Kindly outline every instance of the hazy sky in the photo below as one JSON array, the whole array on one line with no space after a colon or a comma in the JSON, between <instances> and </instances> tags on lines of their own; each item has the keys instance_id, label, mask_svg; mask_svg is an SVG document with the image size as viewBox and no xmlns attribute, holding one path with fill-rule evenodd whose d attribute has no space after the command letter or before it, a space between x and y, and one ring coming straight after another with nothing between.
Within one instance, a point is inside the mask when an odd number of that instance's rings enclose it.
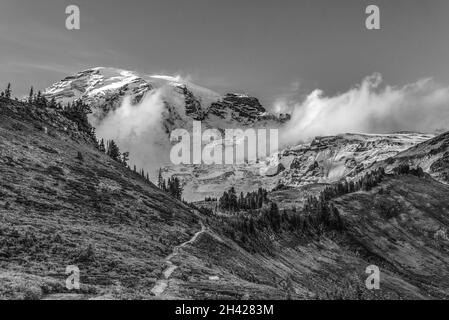
<instances>
[{"instance_id":1,"label":"hazy sky","mask_svg":"<svg viewBox=\"0 0 449 320\"><path fill-rule=\"evenodd\" d=\"M94 66L110 66L150 73L180 74L191 77L193 82L221 92L238 91L256 95L268 106L277 96L287 94L293 89L304 93L319 87L328 95L344 91L374 72L380 72L388 85L401 85L430 77L441 83L449 84L449 1L445 0L373 0L369 1L355 0L294 0L290 1L232 0L125 0L0 0L0 86L12 81L16 94L24 94L31 85L43 88L75 72ZM369 4L379 5L381 12L381 31L365 30L365 7ZM70 4L79 5L81 12L81 29L77 31L65 30L65 7Z\"/></svg>"}]
</instances>

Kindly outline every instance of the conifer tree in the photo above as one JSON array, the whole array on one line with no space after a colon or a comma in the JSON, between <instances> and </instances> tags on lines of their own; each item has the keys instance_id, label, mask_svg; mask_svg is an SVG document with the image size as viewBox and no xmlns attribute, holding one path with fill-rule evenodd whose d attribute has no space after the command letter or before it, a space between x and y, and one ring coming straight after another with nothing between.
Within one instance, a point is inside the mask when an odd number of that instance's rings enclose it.
<instances>
[{"instance_id":1,"label":"conifer tree","mask_svg":"<svg viewBox=\"0 0 449 320\"><path fill-rule=\"evenodd\" d=\"M99 149L100 151L105 152L106 150L104 142L104 139L102 138L99 145Z\"/></svg>"},{"instance_id":2,"label":"conifer tree","mask_svg":"<svg viewBox=\"0 0 449 320\"><path fill-rule=\"evenodd\" d=\"M52 108L56 108L57 106L56 98L54 97L53 96L49 103L49 107Z\"/></svg>"},{"instance_id":3,"label":"conifer tree","mask_svg":"<svg viewBox=\"0 0 449 320\"><path fill-rule=\"evenodd\" d=\"M114 140L110 140L109 142L108 140L107 153L113 160L120 161L120 153L119 149Z\"/></svg>"},{"instance_id":4,"label":"conifer tree","mask_svg":"<svg viewBox=\"0 0 449 320\"><path fill-rule=\"evenodd\" d=\"M4 92L4 94L5 98L10 99L11 97L11 85L9 82L6 89Z\"/></svg>"},{"instance_id":5,"label":"conifer tree","mask_svg":"<svg viewBox=\"0 0 449 320\"><path fill-rule=\"evenodd\" d=\"M34 102L40 106L42 101L42 96L41 91L38 91L38 92L35 98Z\"/></svg>"},{"instance_id":6,"label":"conifer tree","mask_svg":"<svg viewBox=\"0 0 449 320\"><path fill-rule=\"evenodd\" d=\"M33 103L34 95L34 90L32 85L30 91L30 92L28 96L28 103Z\"/></svg>"},{"instance_id":7,"label":"conifer tree","mask_svg":"<svg viewBox=\"0 0 449 320\"><path fill-rule=\"evenodd\" d=\"M129 161L129 152L123 152L121 156L122 157L121 160L124 165L127 166L127 162Z\"/></svg>"},{"instance_id":8,"label":"conifer tree","mask_svg":"<svg viewBox=\"0 0 449 320\"><path fill-rule=\"evenodd\" d=\"M161 189L164 189L162 188L163 184L162 169L160 168L158 172L157 186Z\"/></svg>"}]
</instances>

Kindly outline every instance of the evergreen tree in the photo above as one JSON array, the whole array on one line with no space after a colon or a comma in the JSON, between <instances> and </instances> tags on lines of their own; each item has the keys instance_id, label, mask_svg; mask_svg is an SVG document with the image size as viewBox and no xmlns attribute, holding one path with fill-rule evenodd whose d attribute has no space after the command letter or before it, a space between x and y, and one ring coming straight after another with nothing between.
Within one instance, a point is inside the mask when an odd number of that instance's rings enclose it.
<instances>
[{"instance_id":1,"label":"evergreen tree","mask_svg":"<svg viewBox=\"0 0 449 320\"><path fill-rule=\"evenodd\" d=\"M113 159L117 161L120 161L120 152L119 148L116 144L114 140L109 140L111 141L108 141L107 151L107 155Z\"/></svg>"},{"instance_id":2,"label":"evergreen tree","mask_svg":"<svg viewBox=\"0 0 449 320\"><path fill-rule=\"evenodd\" d=\"M5 98L10 99L11 97L11 85L9 82L6 89L4 92L4 94Z\"/></svg>"},{"instance_id":3,"label":"evergreen tree","mask_svg":"<svg viewBox=\"0 0 449 320\"><path fill-rule=\"evenodd\" d=\"M35 100L34 101L37 105L41 106L42 104L42 96L41 91L38 91L38 95L37 93Z\"/></svg>"},{"instance_id":4,"label":"evergreen tree","mask_svg":"<svg viewBox=\"0 0 449 320\"><path fill-rule=\"evenodd\" d=\"M102 138L99 145L99 149L101 152L105 152L106 150L104 142L104 139Z\"/></svg>"},{"instance_id":5,"label":"evergreen tree","mask_svg":"<svg viewBox=\"0 0 449 320\"><path fill-rule=\"evenodd\" d=\"M244 196L242 191L240 194L240 196L238 202L238 208L241 210L245 210L246 208Z\"/></svg>"},{"instance_id":6,"label":"evergreen tree","mask_svg":"<svg viewBox=\"0 0 449 320\"><path fill-rule=\"evenodd\" d=\"M162 173L162 169L160 168L158 172L157 186L161 189L164 189L162 188L163 186L163 180Z\"/></svg>"},{"instance_id":7,"label":"evergreen tree","mask_svg":"<svg viewBox=\"0 0 449 320\"><path fill-rule=\"evenodd\" d=\"M93 129L89 122L87 115L92 112L90 107L81 101L77 101L72 103L67 104L62 113L65 117L74 122L78 125L79 130L89 134L89 135L93 135ZM35 103L41 106L45 107L47 103L45 97L43 97L39 91L35 99Z\"/></svg>"},{"instance_id":8,"label":"evergreen tree","mask_svg":"<svg viewBox=\"0 0 449 320\"><path fill-rule=\"evenodd\" d=\"M271 225L273 226L274 230L278 230L280 227L280 216L278 207L276 203L275 202L271 202L269 214L270 216Z\"/></svg>"},{"instance_id":9,"label":"evergreen tree","mask_svg":"<svg viewBox=\"0 0 449 320\"><path fill-rule=\"evenodd\" d=\"M49 105L49 107L52 108L56 108L57 106L56 98L54 97L50 100Z\"/></svg>"},{"instance_id":10,"label":"evergreen tree","mask_svg":"<svg viewBox=\"0 0 449 320\"><path fill-rule=\"evenodd\" d=\"M237 197L236 192L234 187L231 187L228 194L229 196L229 209L232 211L237 211L238 207L237 201Z\"/></svg>"},{"instance_id":11,"label":"evergreen tree","mask_svg":"<svg viewBox=\"0 0 449 320\"><path fill-rule=\"evenodd\" d=\"M124 165L127 166L127 162L129 161L129 152L124 152L121 156L121 160Z\"/></svg>"},{"instance_id":12,"label":"evergreen tree","mask_svg":"<svg viewBox=\"0 0 449 320\"><path fill-rule=\"evenodd\" d=\"M28 103L31 103L29 104L33 103L34 97L34 90L33 86L31 86L28 98Z\"/></svg>"},{"instance_id":13,"label":"evergreen tree","mask_svg":"<svg viewBox=\"0 0 449 320\"><path fill-rule=\"evenodd\" d=\"M166 186L165 183L165 179L162 185L163 189L176 198L180 200L182 199L182 195L183 189L180 180L176 177L172 177L167 180Z\"/></svg>"},{"instance_id":14,"label":"evergreen tree","mask_svg":"<svg viewBox=\"0 0 449 320\"><path fill-rule=\"evenodd\" d=\"M230 209L229 201L229 197L228 192L225 191L222 196L219 200L219 208L226 211Z\"/></svg>"}]
</instances>

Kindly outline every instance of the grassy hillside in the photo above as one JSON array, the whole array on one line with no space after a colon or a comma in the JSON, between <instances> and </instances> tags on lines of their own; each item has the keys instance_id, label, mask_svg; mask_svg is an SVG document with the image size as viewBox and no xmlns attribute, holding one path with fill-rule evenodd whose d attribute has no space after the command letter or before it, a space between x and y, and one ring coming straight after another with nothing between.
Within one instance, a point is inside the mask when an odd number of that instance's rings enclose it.
<instances>
[{"instance_id":1,"label":"grassy hillside","mask_svg":"<svg viewBox=\"0 0 449 320\"><path fill-rule=\"evenodd\" d=\"M78 130L76 125L53 110L42 110L33 106L7 100L0 101L0 298L39 298L51 293L64 292L65 271L67 265L77 265L81 272L82 291L97 295L114 293L116 297L140 295L150 296L150 289L164 269L164 259L176 245L189 239L201 227L190 209L96 149L91 137L84 132ZM78 151L82 154L82 160L78 159Z\"/></svg>"},{"instance_id":2,"label":"grassy hillside","mask_svg":"<svg viewBox=\"0 0 449 320\"><path fill-rule=\"evenodd\" d=\"M447 235L449 226L449 187L428 177L419 178L411 175L397 176L388 176L376 187L369 191L360 191L336 198L331 201L338 208L343 224L342 230L312 229L305 227L305 217L299 216L302 221L299 228L292 228L286 223L281 224L281 230L261 229L253 234L240 227L241 218L231 216L208 217L209 226L219 237L206 234L190 251L190 258L186 255L184 270L195 270L198 274L192 279L177 280L175 290L190 296L233 298L318 299L405 299L449 298L449 240ZM365 287L366 267L374 264L381 269L381 290L370 291ZM291 199L295 188L276 192L272 195L277 199L284 198ZM220 278L214 281L208 280L212 274ZM286 210L287 216L300 214ZM297 198L304 198L298 193Z\"/></svg>"},{"instance_id":3,"label":"grassy hillside","mask_svg":"<svg viewBox=\"0 0 449 320\"><path fill-rule=\"evenodd\" d=\"M335 201L345 222L346 232L350 238L360 246L362 252L372 257L376 257L391 270L399 274L410 283L421 288L424 295L436 297L447 298L449 294L449 240L448 236L449 228L449 186L438 182L430 178L420 178L409 175L397 177L390 177L371 192L361 192L343 196Z\"/></svg>"}]
</instances>

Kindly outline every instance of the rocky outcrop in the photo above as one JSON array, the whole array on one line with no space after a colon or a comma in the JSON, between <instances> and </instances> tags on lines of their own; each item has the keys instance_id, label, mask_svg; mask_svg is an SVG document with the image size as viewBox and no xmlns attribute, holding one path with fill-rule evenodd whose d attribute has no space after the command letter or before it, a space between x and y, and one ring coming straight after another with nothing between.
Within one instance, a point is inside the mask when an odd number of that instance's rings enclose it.
<instances>
[{"instance_id":1,"label":"rocky outcrop","mask_svg":"<svg viewBox=\"0 0 449 320\"><path fill-rule=\"evenodd\" d=\"M184 85L180 87L180 88L185 98L185 103L186 115L197 121L201 121L205 119L206 114L205 110L203 110L201 103L187 87L187 86Z\"/></svg>"},{"instance_id":2,"label":"rocky outcrop","mask_svg":"<svg viewBox=\"0 0 449 320\"><path fill-rule=\"evenodd\" d=\"M264 107L262 106L257 98L241 94L227 93L223 98L223 100L212 104L209 109L209 113L217 116L223 119L229 118L236 121L247 124L255 122L261 120L268 115Z\"/></svg>"}]
</instances>

